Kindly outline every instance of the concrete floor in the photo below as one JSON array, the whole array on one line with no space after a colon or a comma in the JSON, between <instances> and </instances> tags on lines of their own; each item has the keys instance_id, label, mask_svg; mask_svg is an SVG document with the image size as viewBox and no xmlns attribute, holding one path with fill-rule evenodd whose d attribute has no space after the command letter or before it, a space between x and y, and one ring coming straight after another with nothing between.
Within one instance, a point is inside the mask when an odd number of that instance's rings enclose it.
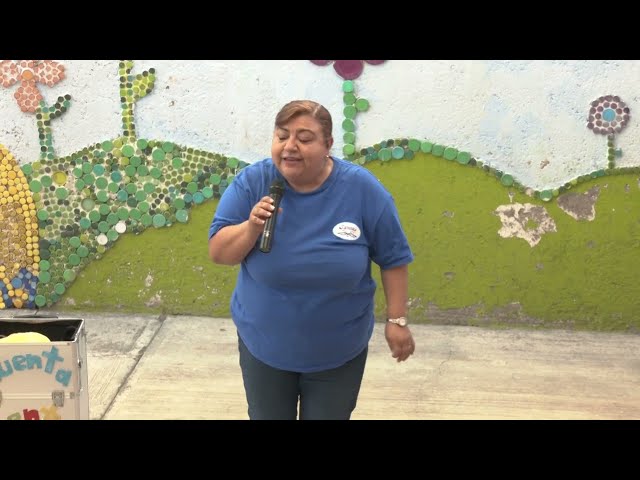
<instances>
[{"instance_id":1,"label":"concrete floor","mask_svg":"<svg viewBox=\"0 0 640 480\"><path fill-rule=\"evenodd\" d=\"M372 341L359 401L352 419L640 419L640 335L557 331L489 330L473 327L412 325L417 346L415 355L400 365L391 357L383 335L383 325L377 324ZM76 312L67 315L86 320L88 352L90 414L93 419L248 419L239 365L235 327L230 319L177 316L169 317L90 314L83 315Z\"/></svg>"}]
</instances>

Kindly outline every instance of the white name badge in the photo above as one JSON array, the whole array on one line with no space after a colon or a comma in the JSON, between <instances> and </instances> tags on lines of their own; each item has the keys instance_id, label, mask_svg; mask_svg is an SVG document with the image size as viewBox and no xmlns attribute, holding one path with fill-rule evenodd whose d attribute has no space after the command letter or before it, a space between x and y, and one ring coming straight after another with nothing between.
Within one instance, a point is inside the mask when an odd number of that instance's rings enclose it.
<instances>
[{"instance_id":1,"label":"white name badge","mask_svg":"<svg viewBox=\"0 0 640 480\"><path fill-rule=\"evenodd\" d=\"M361 236L361 232L358 226L353 223L349 222L341 222L334 226L333 230L333 234L339 238L352 241L357 239Z\"/></svg>"}]
</instances>

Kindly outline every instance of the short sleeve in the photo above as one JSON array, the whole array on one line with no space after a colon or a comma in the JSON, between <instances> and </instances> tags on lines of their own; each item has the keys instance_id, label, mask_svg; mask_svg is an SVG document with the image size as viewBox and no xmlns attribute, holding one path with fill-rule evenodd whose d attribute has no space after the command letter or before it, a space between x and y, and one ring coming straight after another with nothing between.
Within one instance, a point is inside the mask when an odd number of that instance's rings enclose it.
<instances>
[{"instance_id":1,"label":"short sleeve","mask_svg":"<svg viewBox=\"0 0 640 480\"><path fill-rule=\"evenodd\" d=\"M248 219L253 205L251 193L246 183L244 173L242 170L230 184L223 193L220 200L209 229L209 239L215 235L219 230L227 226L240 224Z\"/></svg>"},{"instance_id":2,"label":"short sleeve","mask_svg":"<svg viewBox=\"0 0 640 480\"><path fill-rule=\"evenodd\" d=\"M412 262L414 257L409 245L408 240L402 228L399 216L392 197L389 195L386 203L374 227L369 249L371 259L383 269L388 269L408 264Z\"/></svg>"}]
</instances>

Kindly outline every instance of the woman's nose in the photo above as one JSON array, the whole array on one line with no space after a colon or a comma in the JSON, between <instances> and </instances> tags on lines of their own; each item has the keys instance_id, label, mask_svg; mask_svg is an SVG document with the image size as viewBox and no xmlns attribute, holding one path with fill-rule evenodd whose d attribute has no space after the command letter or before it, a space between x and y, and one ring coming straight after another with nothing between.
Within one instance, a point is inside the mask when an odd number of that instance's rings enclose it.
<instances>
[{"instance_id":1,"label":"woman's nose","mask_svg":"<svg viewBox=\"0 0 640 480\"><path fill-rule=\"evenodd\" d=\"M285 150L292 150L296 149L296 140L294 137L289 137L285 143L285 147L284 145Z\"/></svg>"}]
</instances>

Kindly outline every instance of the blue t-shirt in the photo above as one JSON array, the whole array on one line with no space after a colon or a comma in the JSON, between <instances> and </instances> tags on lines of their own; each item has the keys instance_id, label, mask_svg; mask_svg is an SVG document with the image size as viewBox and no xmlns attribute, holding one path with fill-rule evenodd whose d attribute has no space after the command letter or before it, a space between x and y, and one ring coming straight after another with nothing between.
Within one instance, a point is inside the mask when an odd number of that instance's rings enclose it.
<instances>
[{"instance_id":1,"label":"blue t-shirt","mask_svg":"<svg viewBox=\"0 0 640 480\"><path fill-rule=\"evenodd\" d=\"M317 190L306 193L298 193L287 185L280 204L282 212L277 215L270 254L259 251L260 238L242 262L231 303L232 316L242 340L257 359L275 368L299 372L312 372L335 368L354 358L368 345L374 327L374 296L376 284L371 275L371 260L384 269L405 265L414 260L391 195L369 171L358 165L334 158L332 173ZM274 178L283 179L270 158L250 165L241 170L222 195L209 231L209 239L224 226L239 224L247 220L254 205L267 194Z\"/></svg>"}]
</instances>

